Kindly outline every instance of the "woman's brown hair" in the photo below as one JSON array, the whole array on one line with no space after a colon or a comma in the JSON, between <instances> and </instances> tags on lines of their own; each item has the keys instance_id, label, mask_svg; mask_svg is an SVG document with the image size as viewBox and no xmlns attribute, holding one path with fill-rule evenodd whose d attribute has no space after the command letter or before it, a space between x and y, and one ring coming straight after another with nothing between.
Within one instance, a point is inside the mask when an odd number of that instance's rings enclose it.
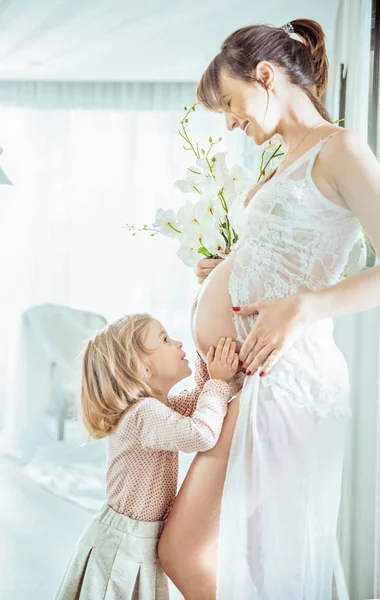
<instances>
[{"instance_id":1,"label":"woman's brown hair","mask_svg":"<svg viewBox=\"0 0 380 600\"><path fill-rule=\"evenodd\" d=\"M278 66L284 70L291 84L299 87L304 91L323 118L332 123L332 120L321 100L327 85L328 77L328 61L326 53L324 32L321 26L316 21L308 19L296 19L289 23L297 39L293 37L283 28L277 28L267 25L254 25L241 28L230 35L224 42L219 53L212 61L204 73L198 85L197 92L198 102L208 109L215 111L225 110L222 100L221 71L225 70L230 76L249 82L257 82L265 87L264 83L255 77L255 71L258 64L262 61L266 61Z\"/></svg>"}]
</instances>

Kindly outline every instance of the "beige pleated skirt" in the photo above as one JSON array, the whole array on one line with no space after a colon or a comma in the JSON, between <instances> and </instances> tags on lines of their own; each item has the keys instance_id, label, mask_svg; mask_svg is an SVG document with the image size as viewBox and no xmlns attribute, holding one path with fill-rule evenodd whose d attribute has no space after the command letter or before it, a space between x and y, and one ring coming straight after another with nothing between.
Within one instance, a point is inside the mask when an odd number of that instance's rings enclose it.
<instances>
[{"instance_id":1,"label":"beige pleated skirt","mask_svg":"<svg viewBox=\"0 0 380 600\"><path fill-rule=\"evenodd\" d=\"M163 528L164 522L146 522L133 520L112 510L109 506L105 506L94 518L83 533L76 546L55 600L169 600L169 595L167 578L160 565L157 553L157 544Z\"/></svg>"}]
</instances>

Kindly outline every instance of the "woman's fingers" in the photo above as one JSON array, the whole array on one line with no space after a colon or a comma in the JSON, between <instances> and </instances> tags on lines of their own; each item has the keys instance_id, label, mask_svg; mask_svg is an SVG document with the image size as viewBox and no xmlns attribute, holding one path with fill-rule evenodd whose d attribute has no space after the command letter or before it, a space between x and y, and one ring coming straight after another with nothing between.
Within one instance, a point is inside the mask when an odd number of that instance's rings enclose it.
<instances>
[{"instance_id":1,"label":"woman's fingers","mask_svg":"<svg viewBox=\"0 0 380 600\"><path fill-rule=\"evenodd\" d=\"M202 259L197 263L196 268L196 275L199 277L205 277L217 266L225 259Z\"/></svg>"},{"instance_id":2,"label":"woman's fingers","mask_svg":"<svg viewBox=\"0 0 380 600\"><path fill-rule=\"evenodd\" d=\"M240 350L239 356L240 360L243 364L245 363L250 352L254 350L258 340L257 335L255 329L252 329L249 333Z\"/></svg>"},{"instance_id":3,"label":"woman's fingers","mask_svg":"<svg viewBox=\"0 0 380 600\"><path fill-rule=\"evenodd\" d=\"M268 343L266 342L262 342L258 339L254 347L249 353L243 364L243 369L248 369L249 365L254 361L256 356L260 353L262 349L268 345Z\"/></svg>"},{"instance_id":4,"label":"woman's fingers","mask_svg":"<svg viewBox=\"0 0 380 600\"><path fill-rule=\"evenodd\" d=\"M282 355L282 351L280 350L274 350L268 357L267 359L262 366L262 367L260 371L260 375L263 376L267 375L269 372L275 365L280 359Z\"/></svg>"},{"instance_id":5,"label":"woman's fingers","mask_svg":"<svg viewBox=\"0 0 380 600\"><path fill-rule=\"evenodd\" d=\"M256 356L254 360L249 364L246 370L247 375L250 375L256 372L260 367L260 374L264 372L263 366L268 358L274 351L273 345L266 345Z\"/></svg>"},{"instance_id":6,"label":"woman's fingers","mask_svg":"<svg viewBox=\"0 0 380 600\"><path fill-rule=\"evenodd\" d=\"M259 314L262 304L261 300L253 303L241 306L234 306L232 307L232 311L240 316L244 316L253 315Z\"/></svg>"}]
</instances>

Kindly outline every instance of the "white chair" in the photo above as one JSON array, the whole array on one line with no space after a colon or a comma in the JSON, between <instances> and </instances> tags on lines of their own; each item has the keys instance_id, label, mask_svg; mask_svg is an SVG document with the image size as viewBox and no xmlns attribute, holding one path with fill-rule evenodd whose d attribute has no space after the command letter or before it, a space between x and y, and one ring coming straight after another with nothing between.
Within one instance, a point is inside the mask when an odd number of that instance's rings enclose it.
<instances>
[{"instance_id":1,"label":"white chair","mask_svg":"<svg viewBox=\"0 0 380 600\"><path fill-rule=\"evenodd\" d=\"M64 434L65 420L73 418L76 414L80 390L81 370L81 353L88 339L105 326L107 322L103 316L91 312L73 309L65 306L50 304L31 307L23 313L30 339L29 352L34 352L39 359L47 362L47 369L43 368L39 369L42 377L48 377L49 381L40 382L42 391L34 390L35 394L44 393L46 397L41 404L44 408L45 412L56 417L57 421L58 439L63 440Z\"/></svg>"}]
</instances>

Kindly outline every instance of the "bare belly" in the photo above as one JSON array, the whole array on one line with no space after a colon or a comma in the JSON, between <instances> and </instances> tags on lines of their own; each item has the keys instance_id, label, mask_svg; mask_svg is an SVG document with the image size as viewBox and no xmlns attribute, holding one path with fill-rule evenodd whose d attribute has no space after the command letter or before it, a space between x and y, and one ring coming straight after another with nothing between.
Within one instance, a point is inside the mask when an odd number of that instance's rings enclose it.
<instances>
[{"instance_id":1,"label":"bare belly","mask_svg":"<svg viewBox=\"0 0 380 600\"><path fill-rule=\"evenodd\" d=\"M236 340L236 330L233 322L232 303L228 289L231 270L233 265L233 261L232 257L227 257L224 262L218 265L207 278L203 284L197 296L193 306L191 318L193 339L197 349L204 359L205 359L210 346L216 346L220 338L229 336Z\"/></svg>"}]
</instances>

